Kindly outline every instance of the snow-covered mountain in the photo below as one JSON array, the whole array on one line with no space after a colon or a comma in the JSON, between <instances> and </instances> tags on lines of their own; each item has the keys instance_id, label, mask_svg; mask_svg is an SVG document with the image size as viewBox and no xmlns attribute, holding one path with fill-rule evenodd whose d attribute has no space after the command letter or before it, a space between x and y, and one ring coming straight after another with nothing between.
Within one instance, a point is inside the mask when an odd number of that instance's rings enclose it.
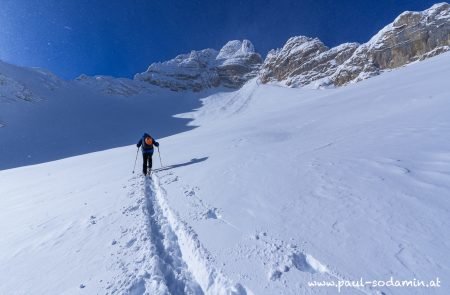
<instances>
[{"instance_id":1,"label":"snow-covered mountain","mask_svg":"<svg viewBox=\"0 0 450 295\"><path fill-rule=\"evenodd\" d=\"M382 71L399 67L412 62L430 57L449 50L450 42L450 5L446 3L433 5L430 9L420 12L404 12L372 38L369 42L359 45L354 43L344 44L331 49L327 48L320 40L304 37L296 37L289 39L282 49L274 50L269 53L265 60L260 73L261 80L265 83L272 81L280 82L288 86L301 86L310 85L317 87L333 85L340 86L359 81L378 74Z\"/></svg>"},{"instance_id":2,"label":"snow-covered mountain","mask_svg":"<svg viewBox=\"0 0 450 295\"><path fill-rule=\"evenodd\" d=\"M152 92L155 86L176 91L191 90L196 92L212 88L223 87L231 89L239 88L252 78L258 76L263 83L274 82L293 87L309 86L313 88L331 86L340 86L374 76L386 70L395 68L442 53L450 49L450 4L441 3L421 12L404 12L366 43L361 45L354 43L346 43L330 49L318 39L303 36L290 38L282 48L270 51L264 61L249 40L238 40L230 41L221 50L208 49L182 54L171 60L150 65L146 72L136 74L133 80L103 76L90 77L82 74L74 83L107 95L130 96ZM0 62L0 100L40 100L47 95L35 94L26 84L39 80L47 89L56 89L66 83L46 70L27 69L23 70L37 77L25 83L21 80L29 74L16 77L19 67Z\"/></svg>"},{"instance_id":3,"label":"snow-covered mountain","mask_svg":"<svg viewBox=\"0 0 450 295\"><path fill-rule=\"evenodd\" d=\"M282 48L270 51L264 61L249 40L238 40L230 41L221 50L207 49L180 55L168 61L151 64L146 72L136 74L134 80L102 76L90 77L83 75L76 79L78 83L108 95L117 95L130 96L150 92L153 85L176 91L191 90L196 92L221 86L235 90L257 75L263 83L275 82L292 87L306 86L313 87L341 86L377 75L383 71L396 68L412 62L425 59L450 50L450 5L446 3L439 3L422 12L404 12L366 43L361 45L357 43L346 43L330 49L318 39L302 36L290 38ZM1 97L11 99L38 99L20 81L9 76L4 69L13 66L0 63L0 73ZM58 87L63 82L50 73L40 70L41 80L51 88Z\"/></svg>"},{"instance_id":4,"label":"snow-covered mountain","mask_svg":"<svg viewBox=\"0 0 450 295\"><path fill-rule=\"evenodd\" d=\"M56 89L63 86L65 82L46 70L40 69L33 69L20 67L0 61L0 104L6 104L19 101L29 101L29 102L42 100Z\"/></svg>"},{"instance_id":5,"label":"snow-covered mountain","mask_svg":"<svg viewBox=\"0 0 450 295\"><path fill-rule=\"evenodd\" d=\"M222 86L230 88L239 88L247 81L257 75L260 66L262 62L261 56L256 52L252 43L247 40L240 41L236 40L227 43L219 52L213 49L206 49L199 51L193 51L188 54L182 54L171 60L164 62L151 64L147 71L135 76L135 80L148 82L148 83L176 91L187 90L200 91L209 88Z\"/></svg>"},{"instance_id":6,"label":"snow-covered mountain","mask_svg":"<svg viewBox=\"0 0 450 295\"><path fill-rule=\"evenodd\" d=\"M12 152L24 146L23 153L42 151L41 143L50 152L58 152L58 147L38 140L40 136L51 142L74 140L76 146L87 145L95 133L101 142L114 138L128 146L82 155L52 162L0 171L0 294L169 294L242 295L353 294L446 295L450 289L450 270L448 262L450 227L450 132L450 89L446 83L450 74L450 52L346 87L325 90L293 89L250 81L238 90L191 97L192 92L176 93L166 90L154 96L96 96L78 84L57 88L54 95L40 102L18 101L11 104L32 109L37 119L33 120L31 111L0 130L1 158L22 166L21 154ZM147 180L140 175L141 157L137 157L136 174L132 173L137 150L134 144L144 130L157 134L161 153L154 155L155 168L165 165ZM186 108L176 106L188 99L203 101L196 109L178 116L191 120L192 130L180 129L169 115ZM391 282L435 282L439 287L385 285ZM2 132L23 120L23 126L14 128L16 140ZM165 112L154 121L143 119L149 109L154 117ZM326 281L330 287L314 287L309 284ZM338 291L337 286L346 280L354 281L351 288L348 283ZM61 138L61 129L67 130L67 137ZM23 84L34 93L36 88ZM361 280L364 286L353 287Z\"/></svg>"},{"instance_id":7,"label":"snow-covered mountain","mask_svg":"<svg viewBox=\"0 0 450 295\"><path fill-rule=\"evenodd\" d=\"M282 48L270 51L263 62L250 41L229 41L219 52L211 48L180 55L171 60L150 65L147 71L135 76L135 80L142 81L176 91L189 90L197 91L222 86L229 88L239 88L248 80L258 75L263 83L275 82L292 87L300 87L308 85L312 88L344 85L362 80L377 75L383 71L395 68L442 53L450 49L450 5L446 3L439 3L422 12L404 12L366 43L361 45L357 43L346 43L330 49L318 39L301 36L290 38Z\"/></svg>"}]
</instances>

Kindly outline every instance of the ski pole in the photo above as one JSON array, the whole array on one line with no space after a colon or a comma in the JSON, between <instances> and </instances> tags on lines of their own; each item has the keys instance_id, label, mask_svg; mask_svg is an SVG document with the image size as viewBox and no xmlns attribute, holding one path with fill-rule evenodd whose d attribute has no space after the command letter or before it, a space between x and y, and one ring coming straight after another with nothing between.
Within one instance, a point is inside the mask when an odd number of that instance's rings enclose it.
<instances>
[{"instance_id":1,"label":"ski pole","mask_svg":"<svg viewBox=\"0 0 450 295\"><path fill-rule=\"evenodd\" d=\"M161 167L162 169L164 167L162 163L161 156L159 148L159 146L157 147L158 149L158 153L160 161Z\"/></svg>"},{"instance_id":2,"label":"ski pole","mask_svg":"<svg viewBox=\"0 0 450 295\"><path fill-rule=\"evenodd\" d=\"M138 154L140 148L139 146L137 151L135 160L134 164L133 173L132 171L133 175L135 172L135 168L137 160Z\"/></svg>"}]
</instances>

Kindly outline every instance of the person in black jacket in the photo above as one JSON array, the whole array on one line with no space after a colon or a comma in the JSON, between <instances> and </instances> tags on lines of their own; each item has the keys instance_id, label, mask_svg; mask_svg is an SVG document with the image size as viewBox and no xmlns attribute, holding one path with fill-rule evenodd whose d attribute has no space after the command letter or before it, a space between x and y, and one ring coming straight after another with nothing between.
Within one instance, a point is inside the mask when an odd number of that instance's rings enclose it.
<instances>
[{"instance_id":1,"label":"person in black jacket","mask_svg":"<svg viewBox=\"0 0 450 295\"><path fill-rule=\"evenodd\" d=\"M137 144L138 149L142 146L143 164L143 174L147 176L147 170L148 168L150 172L152 168L152 157L154 150L154 146L159 147L159 143L152 137L149 134L145 133L144 134Z\"/></svg>"}]
</instances>

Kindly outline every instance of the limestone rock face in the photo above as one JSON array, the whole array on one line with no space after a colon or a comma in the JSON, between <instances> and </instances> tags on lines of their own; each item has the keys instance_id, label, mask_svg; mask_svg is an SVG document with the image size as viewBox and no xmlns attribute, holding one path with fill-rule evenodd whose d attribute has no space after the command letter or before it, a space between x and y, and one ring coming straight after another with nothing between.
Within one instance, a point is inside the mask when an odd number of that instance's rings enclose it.
<instances>
[{"instance_id":1,"label":"limestone rock face","mask_svg":"<svg viewBox=\"0 0 450 295\"><path fill-rule=\"evenodd\" d=\"M282 49L274 50L269 53L265 60L261 70L260 77L262 82L266 83L270 81L282 81L288 86L304 86L316 81L330 76L336 71L337 67L346 61L358 47L358 43L346 43L331 49L327 48L318 38L314 39L302 36L290 38Z\"/></svg>"},{"instance_id":2,"label":"limestone rock face","mask_svg":"<svg viewBox=\"0 0 450 295\"><path fill-rule=\"evenodd\" d=\"M402 14L390 25L386 29L375 41L370 50L374 63L381 68L395 68L419 59L426 54L434 50L450 45L450 4L438 4L423 12L406 12Z\"/></svg>"},{"instance_id":3,"label":"limestone rock face","mask_svg":"<svg viewBox=\"0 0 450 295\"><path fill-rule=\"evenodd\" d=\"M247 81L253 77L257 76L259 68L262 63L262 58L255 50L253 44L247 40L240 41L236 40L227 43L219 52L213 49L206 49L199 51L193 51L188 54L182 54L171 60L164 62L151 64L147 71L135 76L135 80L142 81L155 85L177 91L188 90L199 91L209 88L221 86L232 88L239 88Z\"/></svg>"},{"instance_id":4,"label":"limestone rock face","mask_svg":"<svg viewBox=\"0 0 450 295\"><path fill-rule=\"evenodd\" d=\"M263 83L271 82L280 82L285 85L296 87L311 85L315 87L332 86L340 86L365 79L378 74L382 71L399 67L414 61L421 60L448 51L450 44L450 5L446 3L433 5L430 9L420 12L404 12L390 24L384 28L367 43L360 45L356 43L348 43L329 49L319 40L301 36L289 39L282 49L274 50L269 53L262 66L260 78Z\"/></svg>"},{"instance_id":5,"label":"limestone rock face","mask_svg":"<svg viewBox=\"0 0 450 295\"><path fill-rule=\"evenodd\" d=\"M350 82L355 82L380 73L383 70L396 68L417 60L422 60L449 50L450 40L450 5L446 3L441 3L433 6L429 9L422 12L405 12L395 19L395 21L384 28L368 42L362 45L353 55L331 78L332 83L337 86L345 85Z\"/></svg>"}]
</instances>

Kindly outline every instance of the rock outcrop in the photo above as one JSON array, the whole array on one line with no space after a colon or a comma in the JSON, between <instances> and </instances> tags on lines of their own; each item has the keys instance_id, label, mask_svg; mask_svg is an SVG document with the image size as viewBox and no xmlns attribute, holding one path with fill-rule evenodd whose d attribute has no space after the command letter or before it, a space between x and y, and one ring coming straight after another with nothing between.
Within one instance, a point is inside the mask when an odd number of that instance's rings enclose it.
<instances>
[{"instance_id":1,"label":"rock outcrop","mask_svg":"<svg viewBox=\"0 0 450 295\"><path fill-rule=\"evenodd\" d=\"M143 73L135 75L135 80L142 81L155 85L176 91L187 90L200 91L209 88L221 86L232 88L239 88L247 81L253 77L257 76L259 68L262 63L262 58L255 50L251 42L247 40L240 41L237 40L228 42L219 52L213 49L206 49L199 51L193 51L188 54L182 54L171 60L164 62L151 64L147 71Z\"/></svg>"},{"instance_id":2,"label":"rock outcrop","mask_svg":"<svg viewBox=\"0 0 450 295\"><path fill-rule=\"evenodd\" d=\"M316 87L335 85L340 86L359 81L378 74L384 70L393 69L415 61L427 58L449 50L450 42L450 5L446 3L433 5L430 9L420 12L405 12L396 18L394 22L383 29L368 42L359 46L355 43L347 43L329 50L320 40L303 37L296 37L289 39L282 49L270 52L264 62L260 75L261 80L264 84L271 81L280 82L288 86L300 87L314 83Z\"/></svg>"}]
</instances>

